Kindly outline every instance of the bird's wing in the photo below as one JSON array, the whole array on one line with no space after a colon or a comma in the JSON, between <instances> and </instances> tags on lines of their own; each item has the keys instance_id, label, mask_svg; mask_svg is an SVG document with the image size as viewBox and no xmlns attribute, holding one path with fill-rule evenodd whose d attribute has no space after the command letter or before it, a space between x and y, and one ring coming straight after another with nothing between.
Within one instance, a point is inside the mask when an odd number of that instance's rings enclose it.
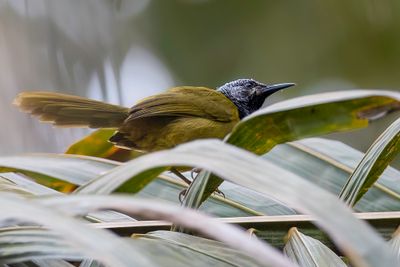
<instances>
[{"instance_id":1,"label":"bird's wing","mask_svg":"<svg viewBox=\"0 0 400 267\"><path fill-rule=\"evenodd\" d=\"M206 118L214 121L227 122L238 120L239 117L237 108L228 98L218 91L203 87L193 87L185 86L183 87L176 87L169 90L164 93L149 97L144 99L131 108L130 114L127 121L150 117L163 116L186 117L197 117Z\"/></svg>"}]
</instances>

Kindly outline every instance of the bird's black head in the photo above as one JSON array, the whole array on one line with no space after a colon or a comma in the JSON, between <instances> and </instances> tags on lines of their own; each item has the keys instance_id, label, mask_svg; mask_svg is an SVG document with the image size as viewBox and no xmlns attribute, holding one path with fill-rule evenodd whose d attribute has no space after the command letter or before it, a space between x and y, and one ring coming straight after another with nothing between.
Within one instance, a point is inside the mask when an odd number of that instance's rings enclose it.
<instances>
[{"instance_id":1,"label":"bird's black head","mask_svg":"<svg viewBox=\"0 0 400 267\"><path fill-rule=\"evenodd\" d=\"M241 119L259 109L263 104L266 98L272 94L282 89L295 85L294 83L286 83L269 85L261 83L252 79L239 79L227 83L216 89L227 97L237 106L239 111L239 115Z\"/></svg>"}]
</instances>

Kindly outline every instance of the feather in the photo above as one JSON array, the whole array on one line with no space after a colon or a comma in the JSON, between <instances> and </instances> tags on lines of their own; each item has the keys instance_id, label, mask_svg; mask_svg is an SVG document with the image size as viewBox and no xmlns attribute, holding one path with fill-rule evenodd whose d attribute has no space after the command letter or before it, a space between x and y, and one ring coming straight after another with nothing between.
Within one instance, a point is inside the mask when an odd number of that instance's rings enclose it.
<instances>
[{"instance_id":1,"label":"feather","mask_svg":"<svg viewBox=\"0 0 400 267\"><path fill-rule=\"evenodd\" d=\"M129 109L125 107L109 104L102 102L81 97L50 92L23 92L17 96L14 102L21 110L34 116L38 116L41 121L51 123L58 126L102 128L115 127L119 127L127 117L129 112Z\"/></svg>"}]
</instances>

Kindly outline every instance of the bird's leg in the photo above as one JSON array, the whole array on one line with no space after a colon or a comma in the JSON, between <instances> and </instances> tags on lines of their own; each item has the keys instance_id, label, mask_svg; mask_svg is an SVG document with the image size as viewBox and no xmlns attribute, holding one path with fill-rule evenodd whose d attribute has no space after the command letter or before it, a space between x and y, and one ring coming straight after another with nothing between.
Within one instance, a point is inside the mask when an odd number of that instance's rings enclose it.
<instances>
[{"instance_id":1,"label":"bird's leg","mask_svg":"<svg viewBox=\"0 0 400 267\"><path fill-rule=\"evenodd\" d=\"M175 168L173 166L172 168L171 166L170 171L182 180L188 185L192 184L191 183L191 181L187 178Z\"/></svg>"},{"instance_id":2,"label":"bird's leg","mask_svg":"<svg viewBox=\"0 0 400 267\"><path fill-rule=\"evenodd\" d=\"M190 187L191 181L187 178L175 168L173 167L169 169L171 170L170 171L182 180ZM183 189L179 194L178 198L181 203L183 202L183 199L187 192L187 189Z\"/></svg>"},{"instance_id":3,"label":"bird's leg","mask_svg":"<svg viewBox=\"0 0 400 267\"><path fill-rule=\"evenodd\" d=\"M188 190L189 189L184 189L179 193L178 198L181 204L183 203L184 197L185 197Z\"/></svg>"},{"instance_id":4,"label":"bird's leg","mask_svg":"<svg viewBox=\"0 0 400 267\"><path fill-rule=\"evenodd\" d=\"M170 171L182 180L183 180L189 187L192 182L176 169L177 168L172 167L171 169L170 167ZM199 168L193 168L191 171L191 176L193 180L196 179L197 175L200 173L201 169ZM182 204L183 199L187 192L187 189L183 189L179 194L179 200ZM224 198L226 197L224 193L217 188L215 191L216 194L220 195Z\"/></svg>"}]
</instances>

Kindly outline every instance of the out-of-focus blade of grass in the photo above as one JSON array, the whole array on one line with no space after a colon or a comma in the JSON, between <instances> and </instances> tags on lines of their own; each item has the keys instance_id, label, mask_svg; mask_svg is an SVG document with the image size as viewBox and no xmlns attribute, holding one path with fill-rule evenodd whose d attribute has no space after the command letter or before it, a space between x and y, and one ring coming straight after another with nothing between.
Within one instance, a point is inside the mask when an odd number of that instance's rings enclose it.
<instances>
[{"instance_id":1,"label":"out-of-focus blade of grass","mask_svg":"<svg viewBox=\"0 0 400 267\"><path fill-rule=\"evenodd\" d=\"M354 206L378 179L385 169L400 151L400 119L398 119L387 128L375 141L365 154L363 158L349 178L342 190L339 196L342 200L350 206Z\"/></svg>"},{"instance_id":2,"label":"out-of-focus blade of grass","mask_svg":"<svg viewBox=\"0 0 400 267\"><path fill-rule=\"evenodd\" d=\"M361 266L367 262L371 266L378 266L377 258L386 260L389 267L395 261L386 249L386 245L383 241L370 227L354 218L350 211L334 196L305 180L250 153L219 141L203 140L182 145L172 150L158 152L142 156L112 171L106 175L94 181L81 191L86 193L97 192L107 193L114 190L127 181L132 180L148 182L150 175L156 176L164 166L196 166L214 173L219 176L238 184L275 198L299 210L312 215L317 219L316 223L325 230L341 249L351 258L353 263Z\"/></svg>"},{"instance_id":3,"label":"out-of-focus blade of grass","mask_svg":"<svg viewBox=\"0 0 400 267\"><path fill-rule=\"evenodd\" d=\"M143 240L155 245L154 249L154 253L157 253L158 246L162 246L167 247L183 256L186 262L180 262L181 266L219 266L223 267L240 266L252 267L261 266L259 263L247 255L238 251L228 247L223 243L207 239L179 233L167 231L157 231L147 234L135 235L131 236L136 239Z\"/></svg>"},{"instance_id":4,"label":"out-of-focus blade of grass","mask_svg":"<svg viewBox=\"0 0 400 267\"><path fill-rule=\"evenodd\" d=\"M158 220L169 221L181 226L191 229L203 235L222 242L231 247L243 251L260 263L269 266L295 266L277 250L271 246L257 239L251 239L245 232L234 226L222 223L214 219L205 216L194 210L182 208L182 207L149 200L140 199L124 196L108 196L86 195L82 196L74 195L75 196L57 197L49 197L41 199L30 200L52 209L58 210L73 215L79 214L84 215L91 211L102 210L115 210L130 215L138 216L153 220Z\"/></svg>"},{"instance_id":5,"label":"out-of-focus blade of grass","mask_svg":"<svg viewBox=\"0 0 400 267\"><path fill-rule=\"evenodd\" d=\"M319 241L311 237L305 235L298 231L297 228L294 227L289 230L286 242L284 249L284 253L293 261L297 263L303 267L323 267L327 266L334 267L345 267L347 266L336 254L323 244Z\"/></svg>"},{"instance_id":6,"label":"out-of-focus blade of grass","mask_svg":"<svg viewBox=\"0 0 400 267\"><path fill-rule=\"evenodd\" d=\"M398 261L400 261L400 225L399 227L393 235L392 239L389 242L392 252L393 250L394 255L398 255L397 256Z\"/></svg>"},{"instance_id":7,"label":"out-of-focus blade of grass","mask_svg":"<svg viewBox=\"0 0 400 267\"><path fill-rule=\"evenodd\" d=\"M100 129L93 132L87 136L73 144L67 149L66 154L73 154L97 157L111 159L119 161L126 161L141 155L142 153L134 151L118 148L108 141L111 136L115 133L116 129Z\"/></svg>"},{"instance_id":8,"label":"out-of-focus blade of grass","mask_svg":"<svg viewBox=\"0 0 400 267\"><path fill-rule=\"evenodd\" d=\"M28 200L9 195L3 195L0 195L0 221L12 223L25 222L33 222L44 226L55 231L60 237L67 241L70 246L78 251L88 258L96 259L111 267L120 267L141 266L145 267L156 266L150 258L144 255L145 251L142 247L135 247L118 237L106 231L90 227L79 220L66 216L54 211L56 209L50 209L33 202L32 198Z\"/></svg>"},{"instance_id":9,"label":"out-of-focus blade of grass","mask_svg":"<svg viewBox=\"0 0 400 267\"><path fill-rule=\"evenodd\" d=\"M14 227L10 228L0 228L0 262L4 264L8 264L35 260L36 259L66 259L74 261L74 260L79 261L83 257L78 250L74 249L58 235L50 231L47 231L38 227Z\"/></svg>"},{"instance_id":10,"label":"out-of-focus blade of grass","mask_svg":"<svg viewBox=\"0 0 400 267\"><path fill-rule=\"evenodd\" d=\"M269 151L277 144L296 140L313 136L317 136L334 132L351 130L366 127L369 121L379 118L392 111L400 109L400 93L391 91L363 90L350 90L346 91L338 91L330 93L325 93L295 98L285 101L280 102L260 110L245 118L239 123L236 126L226 140L226 142L245 149L260 155ZM214 175L210 178L202 200L203 201L218 188L223 181Z\"/></svg>"},{"instance_id":11,"label":"out-of-focus blade of grass","mask_svg":"<svg viewBox=\"0 0 400 267\"><path fill-rule=\"evenodd\" d=\"M310 138L279 145L263 156L264 159L293 173L304 178L336 195L338 195L351 174L364 155L363 153L341 142L319 138ZM376 211L396 211L400 210L400 171L388 166L379 179L356 205L354 209L361 212Z\"/></svg>"}]
</instances>

